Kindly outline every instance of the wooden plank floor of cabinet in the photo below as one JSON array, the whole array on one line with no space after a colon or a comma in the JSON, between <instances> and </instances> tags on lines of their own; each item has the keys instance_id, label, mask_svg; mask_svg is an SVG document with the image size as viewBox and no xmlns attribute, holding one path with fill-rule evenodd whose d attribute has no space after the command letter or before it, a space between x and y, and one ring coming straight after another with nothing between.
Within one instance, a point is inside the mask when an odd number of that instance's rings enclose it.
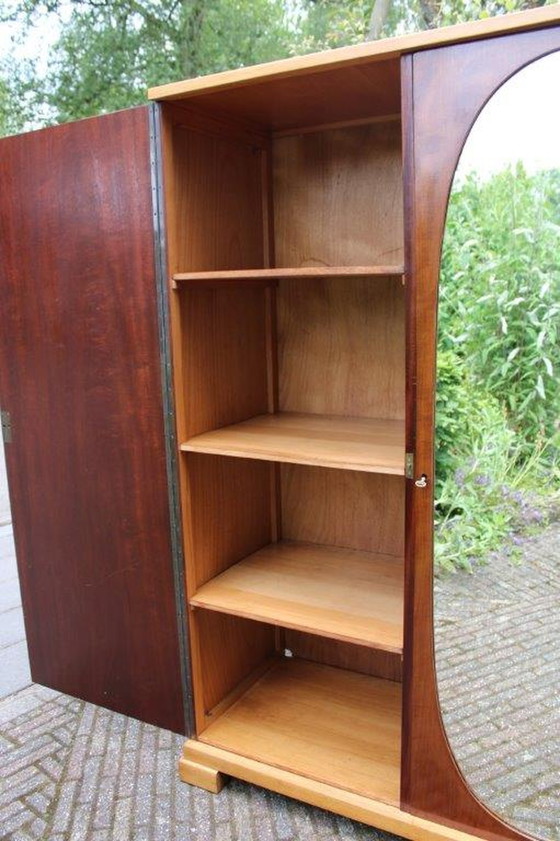
<instances>
[{"instance_id":1,"label":"wooden plank floor of cabinet","mask_svg":"<svg viewBox=\"0 0 560 841\"><path fill-rule=\"evenodd\" d=\"M401 687L398 683L302 660L286 658L279 661L237 701L199 735L200 741L283 769L391 804L398 804L400 799Z\"/></svg>"}]
</instances>

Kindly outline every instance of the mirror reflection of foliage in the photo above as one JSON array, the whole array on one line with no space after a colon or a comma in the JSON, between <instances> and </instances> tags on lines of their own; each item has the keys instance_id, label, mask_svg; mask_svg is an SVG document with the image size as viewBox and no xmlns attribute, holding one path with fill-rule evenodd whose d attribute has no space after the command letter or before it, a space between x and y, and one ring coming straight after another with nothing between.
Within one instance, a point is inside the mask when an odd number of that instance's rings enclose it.
<instances>
[{"instance_id":1,"label":"mirror reflection of foliage","mask_svg":"<svg viewBox=\"0 0 560 841\"><path fill-rule=\"evenodd\" d=\"M451 192L442 259L439 324L436 479L436 563L439 569L471 568L474 563L486 560L491 552L501 548L514 554L521 535L547 522L556 512L559 485L558 422L560 403L560 170L529 175L521 165L480 182L473 174Z\"/></svg>"}]
</instances>

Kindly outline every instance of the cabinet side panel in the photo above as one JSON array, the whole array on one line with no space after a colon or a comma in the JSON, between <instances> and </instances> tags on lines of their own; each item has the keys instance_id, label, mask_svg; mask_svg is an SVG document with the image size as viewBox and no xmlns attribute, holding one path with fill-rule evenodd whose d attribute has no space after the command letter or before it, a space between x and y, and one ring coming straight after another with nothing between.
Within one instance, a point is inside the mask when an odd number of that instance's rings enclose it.
<instances>
[{"instance_id":1,"label":"cabinet side panel","mask_svg":"<svg viewBox=\"0 0 560 841\"><path fill-rule=\"evenodd\" d=\"M174 245L172 259L178 271L207 271L223 269L260 268L264 265L263 220L263 202L262 198L263 168L262 150L249 142L227 135L225 130L220 134L190 128L185 124L176 124L173 129L173 171L175 198L175 214L173 219L176 229L172 232ZM185 116L185 123L192 122L194 117Z\"/></svg>"},{"instance_id":2,"label":"cabinet side panel","mask_svg":"<svg viewBox=\"0 0 560 841\"><path fill-rule=\"evenodd\" d=\"M255 287L232 289L188 289L180 291L182 356L182 369L184 380L184 396L185 428L187 437L266 413L268 406L266 315L265 290Z\"/></svg>"},{"instance_id":3,"label":"cabinet side panel","mask_svg":"<svg viewBox=\"0 0 560 841\"><path fill-rule=\"evenodd\" d=\"M2 244L2 321L0 327L0 398L12 417L13 442L6 448L17 552L33 680L154 724L184 732L178 636L171 555L154 258L148 108L141 108L3 140L1 146L0 236Z\"/></svg>"},{"instance_id":4,"label":"cabinet side panel","mask_svg":"<svg viewBox=\"0 0 560 841\"><path fill-rule=\"evenodd\" d=\"M189 532L186 538L190 563L188 585L189 596L193 595L199 587L238 561L268 544L272 538L272 466L265 462L192 453L185 454L187 483L186 498L189 504L190 524Z\"/></svg>"}]
</instances>

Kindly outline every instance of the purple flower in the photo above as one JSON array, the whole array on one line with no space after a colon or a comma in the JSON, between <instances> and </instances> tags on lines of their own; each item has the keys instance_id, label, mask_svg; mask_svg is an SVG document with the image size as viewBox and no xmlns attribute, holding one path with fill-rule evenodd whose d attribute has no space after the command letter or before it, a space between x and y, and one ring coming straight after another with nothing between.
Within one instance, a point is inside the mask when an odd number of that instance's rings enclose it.
<instances>
[{"instance_id":1,"label":"purple flower","mask_svg":"<svg viewBox=\"0 0 560 841\"><path fill-rule=\"evenodd\" d=\"M489 486L491 482L490 477L484 474L480 474L475 477L474 482L476 485L485 487Z\"/></svg>"},{"instance_id":2,"label":"purple flower","mask_svg":"<svg viewBox=\"0 0 560 841\"><path fill-rule=\"evenodd\" d=\"M455 473L455 480L456 484L460 487L463 487L465 483L465 474L464 470L460 469L457 469Z\"/></svg>"}]
</instances>

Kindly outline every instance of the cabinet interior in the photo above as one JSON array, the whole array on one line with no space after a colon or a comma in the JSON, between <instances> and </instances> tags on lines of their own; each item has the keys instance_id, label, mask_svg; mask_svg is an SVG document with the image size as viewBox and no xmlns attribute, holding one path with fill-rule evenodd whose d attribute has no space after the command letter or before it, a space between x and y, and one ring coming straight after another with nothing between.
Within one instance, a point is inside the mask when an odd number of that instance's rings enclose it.
<instances>
[{"instance_id":1,"label":"cabinet interior","mask_svg":"<svg viewBox=\"0 0 560 841\"><path fill-rule=\"evenodd\" d=\"M217 111L163 104L164 171L176 398L196 739L384 801L400 802L400 683L402 675L405 381L401 124L393 76L391 95L355 101L351 115L344 97L303 110L294 94L284 93L284 118L267 116L266 99L229 100Z\"/></svg>"}]
</instances>

